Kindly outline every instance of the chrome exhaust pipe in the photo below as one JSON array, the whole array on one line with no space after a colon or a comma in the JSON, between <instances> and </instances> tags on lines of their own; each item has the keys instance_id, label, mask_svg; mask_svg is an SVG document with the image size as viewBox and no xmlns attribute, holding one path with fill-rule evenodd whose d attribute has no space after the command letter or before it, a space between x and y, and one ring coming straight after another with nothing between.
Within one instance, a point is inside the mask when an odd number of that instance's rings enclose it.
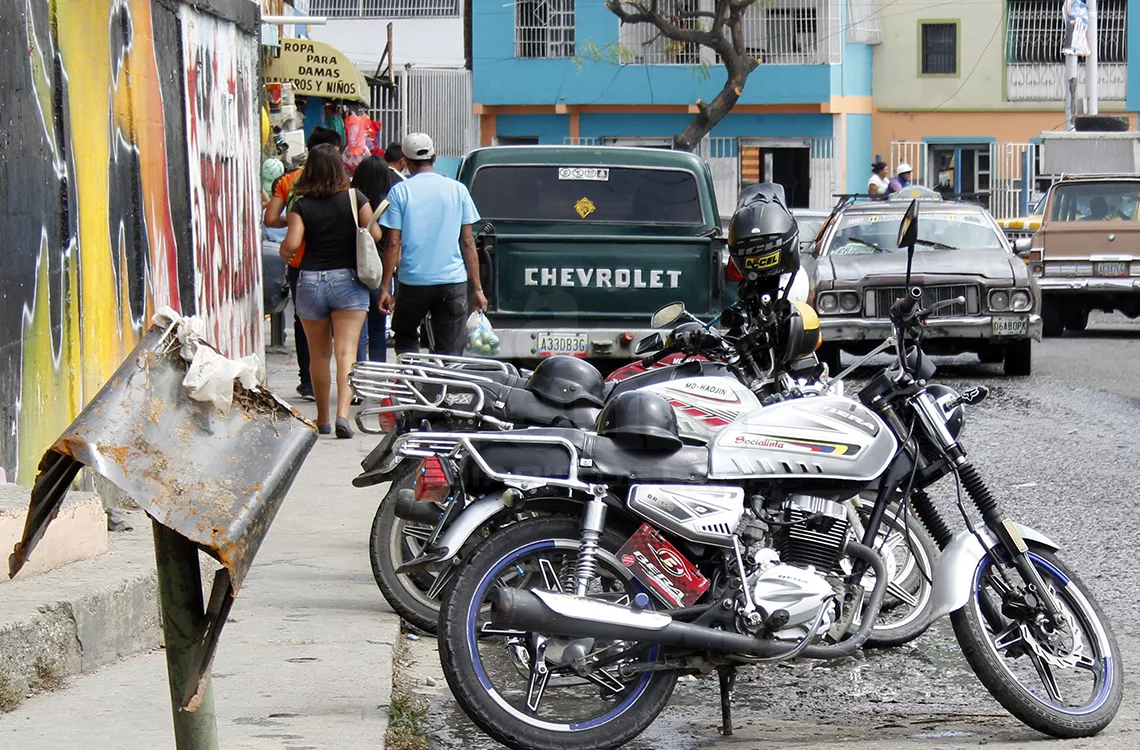
<instances>
[{"instance_id":1,"label":"chrome exhaust pipe","mask_svg":"<svg viewBox=\"0 0 1140 750\"><path fill-rule=\"evenodd\" d=\"M809 645L801 649L796 645L675 621L665 612L627 607L598 600L541 590L499 588L492 595L491 607L493 622L500 627L565 637L622 640L779 659L797 656L819 659L834 659L851 654L864 643L870 634L886 593L888 582L886 569L881 557L871 549L861 544L849 542L847 548L850 553L867 561L875 574L876 582L858 632L836 645Z\"/></svg>"}]
</instances>

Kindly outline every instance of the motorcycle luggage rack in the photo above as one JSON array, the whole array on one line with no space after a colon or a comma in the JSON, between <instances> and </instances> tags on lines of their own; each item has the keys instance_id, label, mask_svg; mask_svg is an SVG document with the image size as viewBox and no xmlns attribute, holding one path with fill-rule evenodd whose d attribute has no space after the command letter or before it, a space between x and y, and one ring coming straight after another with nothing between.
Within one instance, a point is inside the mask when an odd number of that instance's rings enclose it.
<instances>
[{"instance_id":1,"label":"motorcycle luggage rack","mask_svg":"<svg viewBox=\"0 0 1140 750\"><path fill-rule=\"evenodd\" d=\"M397 356L397 363L407 365L423 365L453 370L471 370L498 371L508 375L518 375L518 369L506 361L479 357L416 353L408 352Z\"/></svg>"},{"instance_id":2,"label":"motorcycle luggage rack","mask_svg":"<svg viewBox=\"0 0 1140 750\"><path fill-rule=\"evenodd\" d=\"M442 414L493 426L499 429L511 429L513 424L482 413L486 403L485 393L478 382L493 384L489 379L474 377L460 378L440 376L454 373L429 368L369 363L368 367L355 367L348 378L356 394L373 399L390 399L391 404L362 409L356 414L355 421L362 431L369 434L380 434L383 430L365 426L363 418L383 414L412 411L431 414ZM426 387L436 392L430 396Z\"/></svg>"},{"instance_id":3,"label":"motorcycle luggage rack","mask_svg":"<svg viewBox=\"0 0 1140 750\"><path fill-rule=\"evenodd\" d=\"M513 431L509 433L481 433L469 434L447 433L410 433L398 439L393 451L401 455L424 458L434 455L454 456L461 451L469 455L489 478L509 486L525 489L540 486L558 486L592 493L599 486L580 481L578 477L579 454L573 443L565 438L546 435L526 435L524 431ZM520 446L555 445L566 450L568 455L567 478L561 478L515 474L494 470L476 446L476 443L507 443Z\"/></svg>"}]
</instances>

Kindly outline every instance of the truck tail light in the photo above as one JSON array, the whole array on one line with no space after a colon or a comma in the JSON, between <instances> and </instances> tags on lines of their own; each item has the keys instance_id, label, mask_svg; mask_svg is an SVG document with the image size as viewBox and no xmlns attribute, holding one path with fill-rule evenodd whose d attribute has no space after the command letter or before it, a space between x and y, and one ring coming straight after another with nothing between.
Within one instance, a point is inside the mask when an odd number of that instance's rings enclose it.
<instances>
[{"instance_id":1,"label":"truck tail light","mask_svg":"<svg viewBox=\"0 0 1140 750\"><path fill-rule=\"evenodd\" d=\"M726 279L731 282L738 283L744 281L743 276L737 267L734 261L730 258L725 270Z\"/></svg>"},{"instance_id":2,"label":"truck tail light","mask_svg":"<svg viewBox=\"0 0 1140 750\"><path fill-rule=\"evenodd\" d=\"M378 415L378 420L383 431L388 432L395 430L398 426L398 422L396 414L392 412L383 412ZM381 407L391 407L395 405L390 397L386 396L381 399L380 403Z\"/></svg>"},{"instance_id":3,"label":"truck tail light","mask_svg":"<svg viewBox=\"0 0 1140 750\"><path fill-rule=\"evenodd\" d=\"M419 502L429 502L438 503L444 501L450 494L451 487L446 473L440 460L436 455L423 460L420 465L414 487L414 501Z\"/></svg>"}]
</instances>

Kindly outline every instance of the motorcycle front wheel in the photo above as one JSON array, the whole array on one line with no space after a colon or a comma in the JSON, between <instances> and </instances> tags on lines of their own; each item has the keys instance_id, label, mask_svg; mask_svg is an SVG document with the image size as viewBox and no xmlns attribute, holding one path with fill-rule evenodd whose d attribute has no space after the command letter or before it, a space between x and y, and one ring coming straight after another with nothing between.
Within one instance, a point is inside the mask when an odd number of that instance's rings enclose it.
<instances>
[{"instance_id":1,"label":"motorcycle front wheel","mask_svg":"<svg viewBox=\"0 0 1140 750\"><path fill-rule=\"evenodd\" d=\"M667 705L677 679L676 672L647 669L656 658L658 649L627 642L556 638L537 633L496 630L488 620L487 603L495 587L504 586L572 592L581 533L580 523L568 518L544 517L526 520L500 530L477 549L444 595L439 624L440 663L455 699L471 719L494 740L517 750L599 750L620 747L646 729ZM609 529L601 538L596 571L588 589L588 596L625 604L644 590L614 555L626 539ZM549 655L576 651L585 655L568 665Z\"/></svg>"},{"instance_id":2,"label":"motorcycle front wheel","mask_svg":"<svg viewBox=\"0 0 1140 750\"><path fill-rule=\"evenodd\" d=\"M1062 611L1062 623L1056 628L1042 615L1023 605L1024 600L1010 589L1010 582L1020 583L1021 577L1013 567L1000 572L990 553L982 560L975 573L970 601L951 615L955 634L969 664L990 693L1017 719L1043 733L1064 739L1091 736L1105 728L1113 719L1122 701L1123 675L1119 650L1106 618L1081 581L1052 552L1031 546L1029 556Z\"/></svg>"}]
</instances>

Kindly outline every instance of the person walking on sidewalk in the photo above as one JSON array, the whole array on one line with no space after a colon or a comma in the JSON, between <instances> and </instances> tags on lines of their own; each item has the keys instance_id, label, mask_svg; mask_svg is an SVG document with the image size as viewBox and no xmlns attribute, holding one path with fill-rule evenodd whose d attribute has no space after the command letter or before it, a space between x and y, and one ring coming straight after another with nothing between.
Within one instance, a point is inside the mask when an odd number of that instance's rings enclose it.
<instances>
[{"instance_id":1,"label":"person walking on sidewalk","mask_svg":"<svg viewBox=\"0 0 1140 750\"><path fill-rule=\"evenodd\" d=\"M356 276L356 239L358 227L366 226L372 217L372 209L363 193L351 187L337 147L326 143L311 150L303 173L293 188L297 199L288 217L288 233L282 244L282 255L291 261L305 242L305 251L299 265L296 306L308 340L310 356L310 373L317 405L317 421L320 434L331 434L333 426L329 419L331 379L330 360L335 352L337 375L337 403L335 429L338 438L351 438L354 434L348 419L353 394L348 382L348 375L355 358L363 324L370 304L368 289ZM379 226L372 225L373 239L380 241L382 235Z\"/></svg>"},{"instance_id":2,"label":"person walking on sidewalk","mask_svg":"<svg viewBox=\"0 0 1140 750\"><path fill-rule=\"evenodd\" d=\"M467 300L469 284L475 309L487 310L487 300L482 290L472 225L481 219L465 185L434 172L435 150L431 139L427 134L413 133L404 138L402 148L411 177L393 187L388 195L389 206L378 222L387 228L380 309L393 315L392 326L396 353L419 352L420 330L430 312L434 343L433 354L461 355L466 337ZM399 281L395 301L388 289L398 267Z\"/></svg>"},{"instance_id":3,"label":"person walking on sidewalk","mask_svg":"<svg viewBox=\"0 0 1140 750\"><path fill-rule=\"evenodd\" d=\"M305 249L303 241L292 262L287 265L286 274L294 304L294 337L298 363L300 383L296 391L301 398L313 400L314 396L310 373L309 350L305 333L301 320L297 313L297 281L300 272L299 265ZM272 186L271 196L264 215L264 225L269 228L287 229L287 220L285 214L294 201L293 188L304 170L298 168L276 179ZM342 142L338 133L332 129L318 126L313 129L306 143L307 152L322 144L331 144L341 149Z\"/></svg>"},{"instance_id":4,"label":"person walking on sidewalk","mask_svg":"<svg viewBox=\"0 0 1140 750\"><path fill-rule=\"evenodd\" d=\"M386 198L392 185L394 172L388 166L382 157L370 156L358 165L353 176L353 187L362 192L374 210L380 210L381 205ZM365 326L363 327L357 357L358 361L386 361L387 349L387 316L380 310L379 303L381 294L380 289L370 290L370 305Z\"/></svg>"},{"instance_id":5,"label":"person walking on sidewalk","mask_svg":"<svg viewBox=\"0 0 1140 750\"><path fill-rule=\"evenodd\" d=\"M404 174L407 165L407 161L404 155L400 142L391 142L384 151L384 157L385 161L392 173L392 184L403 182L406 178Z\"/></svg>"}]
</instances>

